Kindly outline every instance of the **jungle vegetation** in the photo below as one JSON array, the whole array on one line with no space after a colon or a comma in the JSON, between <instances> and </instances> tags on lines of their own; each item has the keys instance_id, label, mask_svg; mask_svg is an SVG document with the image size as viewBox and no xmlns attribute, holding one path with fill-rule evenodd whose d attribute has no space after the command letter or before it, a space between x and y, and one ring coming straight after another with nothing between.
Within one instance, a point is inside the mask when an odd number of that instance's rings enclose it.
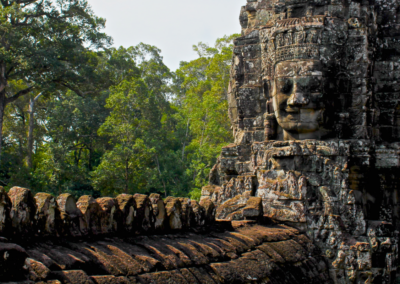
<instances>
[{"instance_id":1,"label":"jungle vegetation","mask_svg":"<svg viewBox=\"0 0 400 284\"><path fill-rule=\"evenodd\" d=\"M232 42L237 35L225 36L217 40L213 46L201 42L193 46L199 57L189 62L181 62L179 69L173 72L164 64L160 48L143 43L130 47L112 48L112 38L104 33L105 20L96 16L86 1L76 0L51 1L47 0L1 0L0 13L0 185L7 189L16 186L28 187L35 192L48 192L56 195L62 192L68 192L76 196L87 194L94 196L114 196L120 193L160 193L164 196L175 195L199 198L201 187L207 184L209 173L222 147L232 139L227 111L227 94L232 54Z\"/></svg>"}]
</instances>

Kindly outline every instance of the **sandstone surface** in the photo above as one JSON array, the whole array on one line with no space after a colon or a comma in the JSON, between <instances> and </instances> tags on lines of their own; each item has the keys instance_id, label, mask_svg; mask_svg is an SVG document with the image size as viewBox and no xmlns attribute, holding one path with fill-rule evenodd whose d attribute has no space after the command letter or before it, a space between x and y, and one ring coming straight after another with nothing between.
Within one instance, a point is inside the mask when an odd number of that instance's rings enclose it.
<instances>
[{"instance_id":1,"label":"sandstone surface","mask_svg":"<svg viewBox=\"0 0 400 284\"><path fill-rule=\"evenodd\" d=\"M0 237L0 273L2 282L19 283L161 283L316 283L326 282L330 283L328 263L311 240L297 230L284 225L269 224L262 220L228 222L224 221L215 221L215 207L211 200L196 201L185 198L168 197L164 202L159 195L120 195L116 198L100 198L95 200L90 196L81 196L76 203L70 194L62 194L57 199L46 193L37 193L34 199L29 189L16 187L11 189L7 194L2 190L4 201L9 196L10 203L7 208L14 208L14 216L19 216L14 223L4 221L1 233L19 231L24 235L9 234L8 238ZM258 217L261 209L261 198L251 197L241 213L245 216ZM33 217L26 219L26 211ZM29 232L29 238L22 230ZM5 212L11 214L11 209Z\"/></svg>"},{"instance_id":2,"label":"sandstone surface","mask_svg":"<svg viewBox=\"0 0 400 284\"><path fill-rule=\"evenodd\" d=\"M90 196L81 196L76 203L71 195L63 194L56 198L40 193L34 197L28 189L14 187L7 193L0 187L0 273L3 281L35 283L330 283L339 284L362 283L399 283L400 178L400 2L388 0L355 1L327 0L248 0L239 13L242 35L234 41L231 77L228 92L229 115L233 131L233 143L224 147L210 174L209 185L203 188L200 202L182 198L123 194L113 198L94 199Z\"/></svg>"},{"instance_id":3,"label":"sandstone surface","mask_svg":"<svg viewBox=\"0 0 400 284\"><path fill-rule=\"evenodd\" d=\"M220 157L210 173L210 184L202 189L202 201L211 200L216 206L216 219L243 220L253 218L259 213L275 222L292 226L308 236L327 258L331 279L336 283L394 283L398 277L398 234L400 230L399 213L400 142L399 129L399 66L400 58L399 31L400 1L379 1L249 0L240 12L241 36L235 40L230 83L228 93L229 113L235 142L223 148ZM262 208L257 207L254 198L261 198Z\"/></svg>"}]
</instances>

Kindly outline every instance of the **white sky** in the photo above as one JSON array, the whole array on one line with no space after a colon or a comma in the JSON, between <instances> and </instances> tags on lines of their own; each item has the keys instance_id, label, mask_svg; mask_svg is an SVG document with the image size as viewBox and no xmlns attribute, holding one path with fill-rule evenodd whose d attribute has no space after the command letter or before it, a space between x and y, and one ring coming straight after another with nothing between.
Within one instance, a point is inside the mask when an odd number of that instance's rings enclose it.
<instances>
[{"instance_id":1,"label":"white sky","mask_svg":"<svg viewBox=\"0 0 400 284\"><path fill-rule=\"evenodd\" d=\"M122 46L129 47L142 42L156 46L161 49L165 64L173 71L178 68L180 61L188 61L196 58L196 54L192 49L192 45L201 41L212 45L217 38L235 33L240 33L239 17L240 7L246 4L246 0L131 0L87 0L96 15L107 19L106 33L114 38L114 47Z\"/></svg>"}]
</instances>

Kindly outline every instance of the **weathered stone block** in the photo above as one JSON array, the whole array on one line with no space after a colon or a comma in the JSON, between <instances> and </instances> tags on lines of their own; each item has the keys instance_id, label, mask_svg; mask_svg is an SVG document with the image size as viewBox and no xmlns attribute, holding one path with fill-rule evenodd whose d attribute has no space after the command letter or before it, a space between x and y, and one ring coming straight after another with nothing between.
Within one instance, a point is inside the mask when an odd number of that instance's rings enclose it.
<instances>
[{"instance_id":1,"label":"weathered stone block","mask_svg":"<svg viewBox=\"0 0 400 284\"><path fill-rule=\"evenodd\" d=\"M191 200L190 203L191 203L191 207L192 213L190 217L191 218L190 221L191 228L200 228L204 226L206 221L205 217L206 212L205 208L200 205L196 200Z\"/></svg>"},{"instance_id":2,"label":"weathered stone block","mask_svg":"<svg viewBox=\"0 0 400 284\"><path fill-rule=\"evenodd\" d=\"M154 217L152 204L148 196L146 195L140 194L136 194L133 196L136 202L136 219L137 229L145 231L145 232L150 231L155 228L154 227L155 217Z\"/></svg>"},{"instance_id":3,"label":"weathered stone block","mask_svg":"<svg viewBox=\"0 0 400 284\"><path fill-rule=\"evenodd\" d=\"M116 197L116 198L118 205L122 215L120 222L118 226L122 231L127 232L131 232L135 230L136 229L134 226L136 218L136 202L132 195L126 194L121 194Z\"/></svg>"},{"instance_id":4,"label":"weathered stone block","mask_svg":"<svg viewBox=\"0 0 400 284\"><path fill-rule=\"evenodd\" d=\"M40 262L30 258L26 258L25 263L29 271L29 279L36 282L42 281L47 279L51 270L44 265L44 264Z\"/></svg>"},{"instance_id":5,"label":"weathered stone block","mask_svg":"<svg viewBox=\"0 0 400 284\"><path fill-rule=\"evenodd\" d=\"M25 188L17 187L12 187L8 193L10 199L12 204L10 215L12 222L12 227L14 231L14 234L17 234L21 237L26 237L31 236L35 233L34 231L35 225L36 203L30 190Z\"/></svg>"},{"instance_id":6,"label":"weathered stone block","mask_svg":"<svg viewBox=\"0 0 400 284\"><path fill-rule=\"evenodd\" d=\"M105 197L104 198L100 198L96 199L96 201L99 205L102 210L100 225L101 223L101 233L104 234L108 234L116 232L118 232L118 221L116 221L122 219L122 215L119 209L117 202L113 198Z\"/></svg>"},{"instance_id":7,"label":"weathered stone block","mask_svg":"<svg viewBox=\"0 0 400 284\"><path fill-rule=\"evenodd\" d=\"M167 215L168 223L170 229L174 230L178 230L183 228L182 219L182 206L180 200L177 198L171 197L169 197L165 199L165 207Z\"/></svg>"},{"instance_id":8,"label":"weathered stone block","mask_svg":"<svg viewBox=\"0 0 400 284\"><path fill-rule=\"evenodd\" d=\"M46 235L57 236L60 232L61 219L60 212L57 205L55 198L51 195L46 193L39 193L34 196L36 201L37 209L35 218L36 220L36 232L40 235Z\"/></svg>"},{"instance_id":9,"label":"weathered stone block","mask_svg":"<svg viewBox=\"0 0 400 284\"><path fill-rule=\"evenodd\" d=\"M57 204L60 211L61 223L61 227L62 235L68 236L72 236L76 237L81 236L80 227L80 220L82 216L81 211L77 208L75 199L71 194L65 193L57 197Z\"/></svg>"},{"instance_id":10,"label":"weathered stone block","mask_svg":"<svg viewBox=\"0 0 400 284\"><path fill-rule=\"evenodd\" d=\"M80 229L83 235L89 234L96 235L102 233L102 228L101 221L103 218L103 214L102 210L99 205L93 197L86 195L79 198L77 202L77 208L81 211L82 215L80 219Z\"/></svg>"},{"instance_id":11,"label":"weathered stone block","mask_svg":"<svg viewBox=\"0 0 400 284\"><path fill-rule=\"evenodd\" d=\"M11 226L11 221L10 214L12 205L9 197L3 187L0 187L0 235L6 236L10 234Z\"/></svg>"},{"instance_id":12,"label":"weathered stone block","mask_svg":"<svg viewBox=\"0 0 400 284\"><path fill-rule=\"evenodd\" d=\"M18 245L10 243L6 243L0 242L0 273L2 282L15 281L21 281L26 279L27 272L24 268L26 258L28 256L24 248Z\"/></svg>"},{"instance_id":13,"label":"weathered stone block","mask_svg":"<svg viewBox=\"0 0 400 284\"><path fill-rule=\"evenodd\" d=\"M205 199L200 201L200 206L204 208L205 212L205 224L208 225L213 224L215 220L216 210L215 204L209 199Z\"/></svg>"},{"instance_id":14,"label":"weathered stone block","mask_svg":"<svg viewBox=\"0 0 400 284\"><path fill-rule=\"evenodd\" d=\"M245 219L257 219L257 218L262 216L263 214L262 198L256 197L249 197L249 199L246 204L246 206L242 209L242 213Z\"/></svg>"},{"instance_id":15,"label":"weathered stone block","mask_svg":"<svg viewBox=\"0 0 400 284\"><path fill-rule=\"evenodd\" d=\"M188 198L179 198L179 200L181 203L182 213L181 217L183 228L185 228L187 229L191 227L191 223L193 212L191 200Z\"/></svg>"},{"instance_id":16,"label":"weathered stone block","mask_svg":"<svg viewBox=\"0 0 400 284\"><path fill-rule=\"evenodd\" d=\"M79 284L95 284L92 280L84 271L80 270L71 270L69 271L59 271L51 273L55 276L52 277L57 277L57 279L61 280L62 283Z\"/></svg>"},{"instance_id":17,"label":"weathered stone block","mask_svg":"<svg viewBox=\"0 0 400 284\"><path fill-rule=\"evenodd\" d=\"M164 230L167 226L166 222L167 218L166 213L164 202L159 194L152 193L149 197L152 204L153 209L153 213L155 217L155 221L154 226L156 230Z\"/></svg>"}]
</instances>

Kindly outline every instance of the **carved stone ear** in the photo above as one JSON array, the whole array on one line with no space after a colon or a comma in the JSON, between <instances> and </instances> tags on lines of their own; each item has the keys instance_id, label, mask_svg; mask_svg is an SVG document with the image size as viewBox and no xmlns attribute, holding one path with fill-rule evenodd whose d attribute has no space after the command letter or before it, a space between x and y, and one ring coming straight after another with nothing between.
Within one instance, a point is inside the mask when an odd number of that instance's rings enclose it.
<instances>
[{"instance_id":1,"label":"carved stone ear","mask_svg":"<svg viewBox=\"0 0 400 284\"><path fill-rule=\"evenodd\" d=\"M265 136L265 139L266 141L275 139L277 132L277 122L276 117L274 113L269 113L271 114L265 114L264 117Z\"/></svg>"},{"instance_id":2,"label":"carved stone ear","mask_svg":"<svg viewBox=\"0 0 400 284\"><path fill-rule=\"evenodd\" d=\"M268 79L263 79L263 90L264 98L268 100L270 100L272 97L272 80Z\"/></svg>"},{"instance_id":3,"label":"carved stone ear","mask_svg":"<svg viewBox=\"0 0 400 284\"><path fill-rule=\"evenodd\" d=\"M246 29L248 25L248 18L246 10L246 8L244 5L241 10L239 20L240 20L240 24L242 28L242 29Z\"/></svg>"}]
</instances>

